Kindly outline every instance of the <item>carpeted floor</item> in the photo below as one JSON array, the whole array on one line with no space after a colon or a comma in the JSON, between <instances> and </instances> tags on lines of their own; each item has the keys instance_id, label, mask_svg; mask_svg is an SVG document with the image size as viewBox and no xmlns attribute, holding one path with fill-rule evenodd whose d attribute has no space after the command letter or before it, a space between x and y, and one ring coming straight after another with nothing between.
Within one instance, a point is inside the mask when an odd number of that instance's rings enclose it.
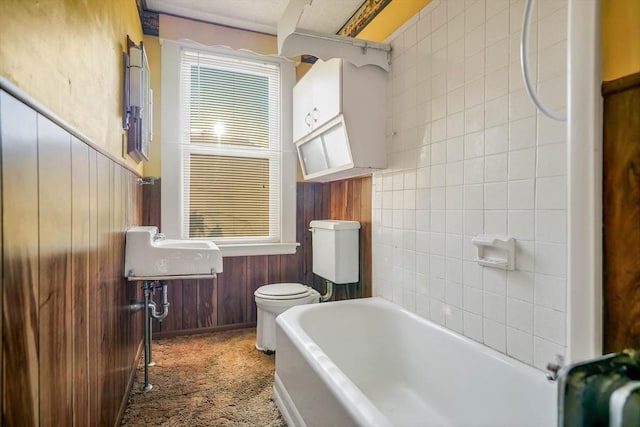
<instances>
[{"instance_id":1,"label":"carpeted floor","mask_svg":"<svg viewBox=\"0 0 640 427\"><path fill-rule=\"evenodd\" d=\"M155 340L152 347L153 360L158 364L150 368L149 379L154 388L149 392L142 392L139 386L145 381L142 361L136 371L136 379L123 420L123 426L161 425L166 426L286 426L273 400L272 386L275 367L275 356L265 354L255 349L255 329L245 329L192 336Z\"/></svg>"}]
</instances>

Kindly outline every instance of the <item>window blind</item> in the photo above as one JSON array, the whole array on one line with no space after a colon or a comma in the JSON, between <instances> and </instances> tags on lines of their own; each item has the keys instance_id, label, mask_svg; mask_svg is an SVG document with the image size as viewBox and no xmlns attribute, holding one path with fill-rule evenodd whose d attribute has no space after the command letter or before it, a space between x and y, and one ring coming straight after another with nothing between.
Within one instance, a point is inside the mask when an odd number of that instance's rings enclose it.
<instances>
[{"instance_id":1,"label":"window blind","mask_svg":"<svg viewBox=\"0 0 640 427\"><path fill-rule=\"evenodd\" d=\"M218 55L185 48L182 52L181 67L181 81L183 168L183 238L212 238L219 242L278 242L280 237L281 163L280 112L280 71L277 63Z\"/></svg>"}]
</instances>

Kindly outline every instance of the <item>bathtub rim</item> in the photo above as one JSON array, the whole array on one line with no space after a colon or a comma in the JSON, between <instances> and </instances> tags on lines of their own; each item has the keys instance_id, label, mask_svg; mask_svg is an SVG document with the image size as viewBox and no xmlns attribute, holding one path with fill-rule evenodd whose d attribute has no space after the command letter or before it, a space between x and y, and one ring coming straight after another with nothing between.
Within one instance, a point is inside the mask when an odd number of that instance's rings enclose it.
<instances>
[{"instance_id":1,"label":"bathtub rim","mask_svg":"<svg viewBox=\"0 0 640 427\"><path fill-rule=\"evenodd\" d=\"M380 296L373 296L348 300L334 301L317 304L313 304L302 306L295 306L283 313L283 319L280 321L276 318L277 323L283 326L284 320L294 316L294 314L301 311L322 309L326 304L341 304L355 305L364 304L391 308L400 312L418 322L434 329L452 338L463 342L501 362L507 364L511 368L540 375L546 379L546 371L501 352L485 344L472 339L464 335L408 310L396 303ZM306 332L300 326L300 331L306 340L313 342ZM286 324L288 332L294 332L292 327ZM298 350L302 350L301 346L297 346Z\"/></svg>"}]
</instances>

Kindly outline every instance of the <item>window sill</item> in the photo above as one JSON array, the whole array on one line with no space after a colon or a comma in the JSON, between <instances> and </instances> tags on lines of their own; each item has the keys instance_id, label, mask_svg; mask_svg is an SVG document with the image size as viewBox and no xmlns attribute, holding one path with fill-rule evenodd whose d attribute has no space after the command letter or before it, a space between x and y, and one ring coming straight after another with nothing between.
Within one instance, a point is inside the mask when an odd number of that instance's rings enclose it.
<instances>
[{"instance_id":1,"label":"window sill","mask_svg":"<svg viewBox=\"0 0 640 427\"><path fill-rule=\"evenodd\" d=\"M289 254L295 254L296 250L300 243L293 242L295 243L273 243L251 244L225 244L227 245L218 244L218 246L221 251L223 257L246 256L274 255Z\"/></svg>"}]
</instances>

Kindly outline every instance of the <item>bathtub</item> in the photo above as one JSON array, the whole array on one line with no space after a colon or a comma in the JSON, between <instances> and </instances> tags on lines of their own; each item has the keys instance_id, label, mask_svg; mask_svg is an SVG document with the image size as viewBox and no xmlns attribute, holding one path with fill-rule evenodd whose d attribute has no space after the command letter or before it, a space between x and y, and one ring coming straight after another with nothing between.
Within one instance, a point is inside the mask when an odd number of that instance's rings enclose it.
<instances>
[{"instance_id":1,"label":"bathtub","mask_svg":"<svg viewBox=\"0 0 640 427\"><path fill-rule=\"evenodd\" d=\"M292 307L277 318L276 335L277 344L274 398L289 427L300 426L519 426L556 426L556 384L547 381L545 373L428 321L384 299L375 297L362 299Z\"/></svg>"}]
</instances>

